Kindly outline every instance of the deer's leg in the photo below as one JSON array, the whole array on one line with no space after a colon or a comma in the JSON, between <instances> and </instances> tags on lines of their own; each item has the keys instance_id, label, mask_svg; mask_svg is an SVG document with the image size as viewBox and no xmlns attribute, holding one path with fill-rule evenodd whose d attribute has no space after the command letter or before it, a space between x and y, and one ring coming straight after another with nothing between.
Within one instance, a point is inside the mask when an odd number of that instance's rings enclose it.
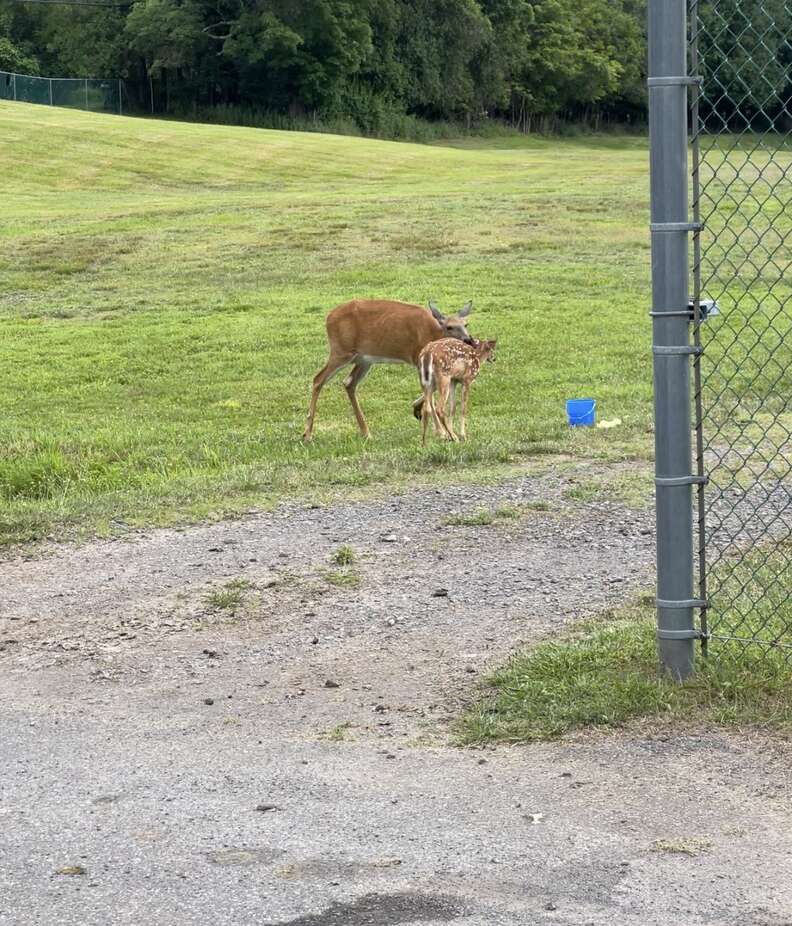
<instances>
[{"instance_id":1,"label":"deer's leg","mask_svg":"<svg viewBox=\"0 0 792 926\"><path fill-rule=\"evenodd\" d=\"M466 414L468 402L470 385L468 382L464 382L462 388L461 404L460 413L460 437L463 441L466 439Z\"/></svg>"},{"instance_id":2,"label":"deer's leg","mask_svg":"<svg viewBox=\"0 0 792 926\"><path fill-rule=\"evenodd\" d=\"M311 440L317 404L320 392L326 383L344 366L351 362L353 358L351 355L331 355L325 366L314 377L307 421L303 437L306 442Z\"/></svg>"},{"instance_id":3,"label":"deer's leg","mask_svg":"<svg viewBox=\"0 0 792 926\"><path fill-rule=\"evenodd\" d=\"M434 419L436 415L432 399L431 391L428 386L421 401L422 445L425 445L427 428L430 415Z\"/></svg>"},{"instance_id":4,"label":"deer's leg","mask_svg":"<svg viewBox=\"0 0 792 926\"><path fill-rule=\"evenodd\" d=\"M451 440L456 441L457 438L453 430L453 422L449 422L445 412L448 404L450 387L451 385L450 380L441 380L438 384L438 402L436 406L437 416L444 431Z\"/></svg>"},{"instance_id":5,"label":"deer's leg","mask_svg":"<svg viewBox=\"0 0 792 926\"><path fill-rule=\"evenodd\" d=\"M425 404L425 400L424 396L421 396L413 402L412 407L414 417L421 423L423 419L423 408ZM434 413L432 413L433 426L435 434L439 434L441 433Z\"/></svg>"},{"instance_id":6,"label":"deer's leg","mask_svg":"<svg viewBox=\"0 0 792 926\"><path fill-rule=\"evenodd\" d=\"M441 424L441 416L444 412L441 406L442 400L442 392L440 391L441 383L435 379L434 390L430 395L428 401L424 398L424 407L428 407L429 411L432 416L432 427L435 433L439 437L445 437L445 432Z\"/></svg>"},{"instance_id":7,"label":"deer's leg","mask_svg":"<svg viewBox=\"0 0 792 926\"><path fill-rule=\"evenodd\" d=\"M423 425L424 419L424 409L426 408L431 415L434 433L439 436L441 432L434 407L433 390L436 387L432 384L428 390L423 385L423 381L421 378L422 386L425 392L412 403L413 416ZM429 404L427 407L427 400Z\"/></svg>"},{"instance_id":8,"label":"deer's leg","mask_svg":"<svg viewBox=\"0 0 792 926\"><path fill-rule=\"evenodd\" d=\"M430 398L429 403L433 431L436 437L445 438L446 434L441 424L440 415L437 408L438 396L437 394L433 394Z\"/></svg>"},{"instance_id":9,"label":"deer's leg","mask_svg":"<svg viewBox=\"0 0 792 926\"><path fill-rule=\"evenodd\" d=\"M368 426L357 398L356 391L358 385L363 380L370 370L371 364L362 362L357 360L351 372L344 382L344 385L346 390L361 433L365 438L369 438L370 434Z\"/></svg>"}]
</instances>

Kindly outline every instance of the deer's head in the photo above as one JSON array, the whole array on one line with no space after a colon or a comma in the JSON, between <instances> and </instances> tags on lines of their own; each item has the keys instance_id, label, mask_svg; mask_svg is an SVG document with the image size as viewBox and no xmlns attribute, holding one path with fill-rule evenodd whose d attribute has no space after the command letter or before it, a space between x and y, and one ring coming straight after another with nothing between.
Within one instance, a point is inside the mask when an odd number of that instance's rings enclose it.
<instances>
[{"instance_id":1,"label":"deer's head","mask_svg":"<svg viewBox=\"0 0 792 926\"><path fill-rule=\"evenodd\" d=\"M429 308L433 316L442 328L443 333L443 337L455 338L469 344L473 344L473 339L468 332L465 320L472 310L472 302L468 301L455 315L444 315L434 303L429 302Z\"/></svg>"},{"instance_id":2,"label":"deer's head","mask_svg":"<svg viewBox=\"0 0 792 926\"><path fill-rule=\"evenodd\" d=\"M476 352L481 360L494 363L496 358L495 354L496 340L475 340L474 347Z\"/></svg>"}]
</instances>

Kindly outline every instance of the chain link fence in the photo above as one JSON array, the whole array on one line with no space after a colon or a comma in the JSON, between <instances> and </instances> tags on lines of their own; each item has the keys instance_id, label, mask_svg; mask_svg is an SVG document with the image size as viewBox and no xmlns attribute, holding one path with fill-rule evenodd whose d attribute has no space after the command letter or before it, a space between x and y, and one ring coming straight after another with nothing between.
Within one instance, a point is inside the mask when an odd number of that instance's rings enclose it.
<instances>
[{"instance_id":1,"label":"chain link fence","mask_svg":"<svg viewBox=\"0 0 792 926\"><path fill-rule=\"evenodd\" d=\"M45 78L0 71L0 99L88 110L92 111L121 114L123 109L122 95L123 89L122 81L110 79L106 80L82 78Z\"/></svg>"},{"instance_id":2,"label":"chain link fence","mask_svg":"<svg viewBox=\"0 0 792 926\"><path fill-rule=\"evenodd\" d=\"M691 75L701 78L691 88L693 249L692 307L694 348L693 385L698 483L698 572L702 643L711 658L739 657L747 649L778 661L792 659L792 324L792 9L782 0L691 0L688 13Z\"/></svg>"}]
</instances>

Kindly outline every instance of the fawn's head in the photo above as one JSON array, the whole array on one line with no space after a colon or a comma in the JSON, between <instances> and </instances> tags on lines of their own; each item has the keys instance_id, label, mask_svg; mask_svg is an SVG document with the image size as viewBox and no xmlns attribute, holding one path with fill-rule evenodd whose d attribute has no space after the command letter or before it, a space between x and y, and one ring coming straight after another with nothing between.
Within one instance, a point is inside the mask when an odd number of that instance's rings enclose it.
<instances>
[{"instance_id":1,"label":"fawn's head","mask_svg":"<svg viewBox=\"0 0 792 926\"><path fill-rule=\"evenodd\" d=\"M495 353L495 349L497 342L496 340L474 340L473 346L481 361L485 361L494 363L496 359Z\"/></svg>"},{"instance_id":2,"label":"fawn's head","mask_svg":"<svg viewBox=\"0 0 792 926\"><path fill-rule=\"evenodd\" d=\"M474 340L468 332L466 323L464 319L469 315L472 309L472 302L468 301L455 315L451 315L445 316L434 303L429 302L429 308L434 318L441 326L443 333L443 337L455 338L462 341L467 344L473 344Z\"/></svg>"}]
</instances>

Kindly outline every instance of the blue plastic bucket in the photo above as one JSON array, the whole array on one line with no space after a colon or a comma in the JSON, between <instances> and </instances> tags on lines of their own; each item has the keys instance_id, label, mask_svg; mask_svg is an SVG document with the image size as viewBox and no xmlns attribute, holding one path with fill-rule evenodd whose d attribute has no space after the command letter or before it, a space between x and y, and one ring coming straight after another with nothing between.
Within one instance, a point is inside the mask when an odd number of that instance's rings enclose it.
<instances>
[{"instance_id":1,"label":"blue plastic bucket","mask_svg":"<svg viewBox=\"0 0 792 926\"><path fill-rule=\"evenodd\" d=\"M596 419L596 401L592 399L571 399L566 401L566 408L569 425L573 427L584 426L594 426Z\"/></svg>"}]
</instances>

